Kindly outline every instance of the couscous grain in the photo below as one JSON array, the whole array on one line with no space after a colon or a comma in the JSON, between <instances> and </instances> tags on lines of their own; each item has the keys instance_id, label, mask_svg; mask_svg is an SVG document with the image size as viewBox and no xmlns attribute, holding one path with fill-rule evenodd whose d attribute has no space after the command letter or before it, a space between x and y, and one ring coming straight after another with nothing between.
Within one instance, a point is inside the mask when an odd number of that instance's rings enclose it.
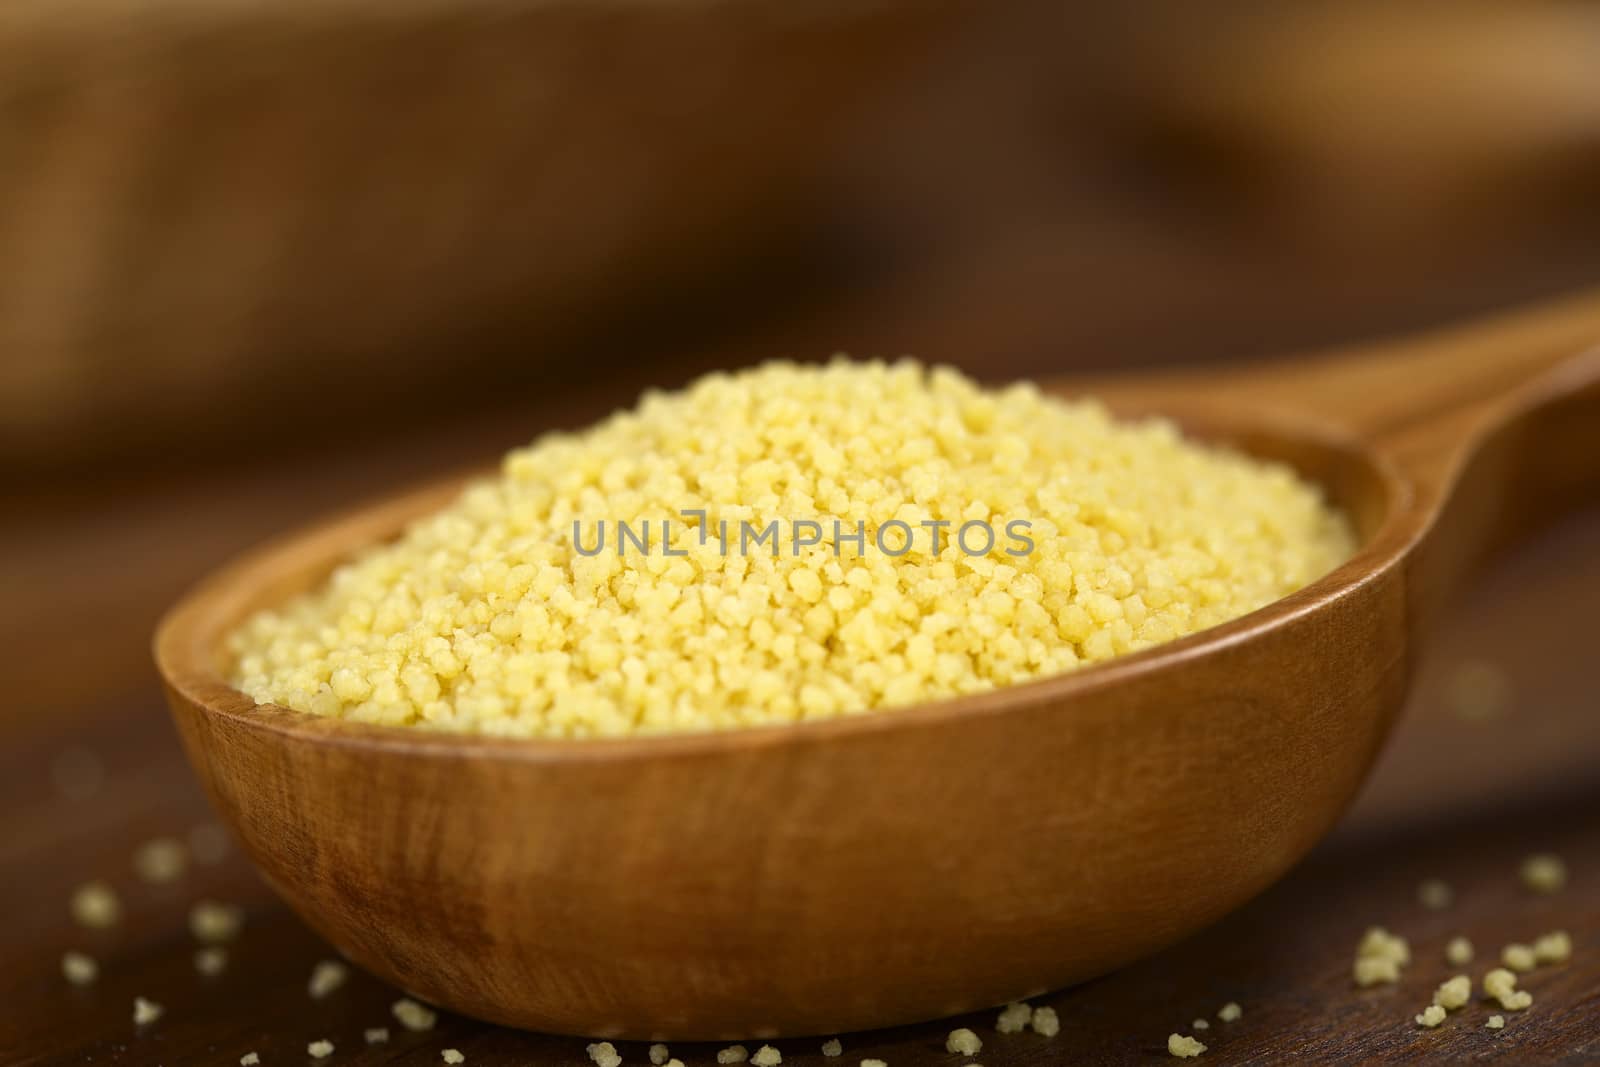
<instances>
[{"instance_id":1,"label":"couscous grain","mask_svg":"<svg viewBox=\"0 0 1600 1067\"><path fill-rule=\"evenodd\" d=\"M433 1010L409 998L402 998L392 1004L391 1011L395 1018L410 1031L425 1031L431 1029L437 1021L437 1015Z\"/></svg>"},{"instance_id":2,"label":"couscous grain","mask_svg":"<svg viewBox=\"0 0 1600 1067\"><path fill-rule=\"evenodd\" d=\"M651 1063L657 1067L666 1064L671 1057L669 1047L664 1044L657 1043L650 1046L648 1050L648 1057Z\"/></svg>"},{"instance_id":3,"label":"couscous grain","mask_svg":"<svg viewBox=\"0 0 1600 1067\"><path fill-rule=\"evenodd\" d=\"M1207 1046L1192 1037L1172 1032L1167 1039L1167 1048L1170 1055L1177 1058L1190 1058L1199 1056L1207 1050Z\"/></svg>"},{"instance_id":4,"label":"couscous grain","mask_svg":"<svg viewBox=\"0 0 1600 1067\"><path fill-rule=\"evenodd\" d=\"M586 1045L586 1052L591 1061L598 1067L618 1067L623 1062L621 1056L611 1042L599 1042Z\"/></svg>"},{"instance_id":5,"label":"couscous grain","mask_svg":"<svg viewBox=\"0 0 1600 1067\"><path fill-rule=\"evenodd\" d=\"M104 882L94 881L77 888L70 901L70 910L75 920L83 926L93 928L107 928L115 925L121 918L121 902L115 891Z\"/></svg>"},{"instance_id":6,"label":"couscous grain","mask_svg":"<svg viewBox=\"0 0 1600 1067\"><path fill-rule=\"evenodd\" d=\"M1228 1002L1218 1011L1218 1017L1221 1021L1228 1022L1232 1022L1236 1021L1242 1017L1242 1008L1237 1002Z\"/></svg>"},{"instance_id":7,"label":"couscous grain","mask_svg":"<svg viewBox=\"0 0 1600 1067\"><path fill-rule=\"evenodd\" d=\"M946 1038L945 1047L949 1053L967 1056L975 1056L982 1048L982 1041L975 1032L967 1028L959 1028L950 1032Z\"/></svg>"},{"instance_id":8,"label":"couscous grain","mask_svg":"<svg viewBox=\"0 0 1600 1067\"><path fill-rule=\"evenodd\" d=\"M1455 966L1464 966L1472 961L1474 957L1474 949L1472 943L1465 936L1457 936L1447 944L1445 956L1448 962Z\"/></svg>"},{"instance_id":9,"label":"couscous grain","mask_svg":"<svg viewBox=\"0 0 1600 1067\"><path fill-rule=\"evenodd\" d=\"M1558 892L1565 886L1567 879L1567 871L1565 863L1559 856L1552 854L1535 854L1527 857L1523 862L1520 869L1520 875L1525 886L1536 892L1548 894Z\"/></svg>"},{"instance_id":10,"label":"couscous grain","mask_svg":"<svg viewBox=\"0 0 1600 1067\"><path fill-rule=\"evenodd\" d=\"M1505 1019L1503 1015L1495 1014L1489 1017L1485 1025L1488 1028L1496 1030L1503 1029L1505 1025Z\"/></svg>"},{"instance_id":11,"label":"couscous grain","mask_svg":"<svg viewBox=\"0 0 1600 1067\"><path fill-rule=\"evenodd\" d=\"M1380 984L1393 984L1398 982L1400 977L1400 966L1392 959L1380 957L1358 957L1353 963L1353 976L1357 987L1366 988Z\"/></svg>"},{"instance_id":12,"label":"couscous grain","mask_svg":"<svg viewBox=\"0 0 1600 1067\"><path fill-rule=\"evenodd\" d=\"M242 1055L239 1061L241 1067L253 1067L261 1063L259 1055L256 1052L252 1051Z\"/></svg>"},{"instance_id":13,"label":"couscous grain","mask_svg":"<svg viewBox=\"0 0 1600 1067\"><path fill-rule=\"evenodd\" d=\"M1447 1014L1446 1009L1436 1003L1424 1009L1422 1013L1414 1017L1417 1025L1427 1028L1435 1028L1442 1024Z\"/></svg>"},{"instance_id":14,"label":"couscous grain","mask_svg":"<svg viewBox=\"0 0 1600 1067\"><path fill-rule=\"evenodd\" d=\"M716 1062L721 1065L745 1063L748 1059L748 1050L742 1045L735 1045L719 1050L716 1054Z\"/></svg>"},{"instance_id":15,"label":"couscous grain","mask_svg":"<svg viewBox=\"0 0 1600 1067\"><path fill-rule=\"evenodd\" d=\"M1512 1011L1526 1010L1532 1003L1531 993L1517 989L1517 975L1509 969L1497 968L1488 972L1483 979L1483 989L1488 996L1498 1001L1502 1008Z\"/></svg>"},{"instance_id":16,"label":"couscous grain","mask_svg":"<svg viewBox=\"0 0 1600 1067\"><path fill-rule=\"evenodd\" d=\"M155 1022L164 1014L164 1007L160 1004L149 1000L143 997L136 997L134 1001L133 1020L137 1026L143 1026Z\"/></svg>"},{"instance_id":17,"label":"couscous grain","mask_svg":"<svg viewBox=\"0 0 1600 1067\"><path fill-rule=\"evenodd\" d=\"M61 967L63 975L70 984L81 987L93 984L98 976L98 962L92 957L78 951L68 951L62 956Z\"/></svg>"},{"instance_id":18,"label":"couscous grain","mask_svg":"<svg viewBox=\"0 0 1600 1067\"><path fill-rule=\"evenodd\" d=\"M1023 1003L1013 1003L1006 1006L1000 1013L996 1021L995 1028L997 1032L1004 1034L1012 1034L1019 1033L1027 1029L1031 1021L1034 1010L1030 1005Z\"/></svg>"},{"instance_id":19,"label":"couscous grain","mask_svg":"<svg viewBox=\"0 0 1600 1067\"><path fill-rule=\"evenodd\" d=\"M363 1032L363 1037L366 1044L380 1044L388 1042L390 1035L388 1028L384 1027L376 1027L372 1028L366 1028Z\"/></svg>"},{"instance_id":20,"label":"couscous grain","mask_svg":"<svg viewBox=\"0 0 1600 1067\"><path fill-rule=\"evenodd\" d=\"M134 853L134 865L136 872L142 880L154 884L168 883L176 880L182 876L187 867L188 856L183 844L175 838L163 837L153 839L141 845Z\"/></svg>"},{"instance_id":21,"label":"couscous grain","mask_svg":"<svg viewBox=\"0 0 1600 1067\"><path fill-rule=\"evenodd\" d=\"M750 1059L750 1063L755 1067L777 1067L783 1062L781 1052L770 1045L763 1045Z\"/></svg>"},{"instance_id":22,"label":"couscous grain","mask_svg":"<svg viewBox=\"0 0 1600 1067\"><path fill-rule=\"evenodd\" d=\"M1533 948L1537 962L1545 964L1565 962L1570 958L1572 950L1571 937L1564 931L1553 931L1536 938Z\"/></svg>"},{"instance_id":23,"label":"couscous grain","mask_svg":"<svg viewBox=\"0 0 1600 1067\"><path fill-rule=\"evenodd\" d=\"M445 1064L454 1065L458 1065L464 1063L466 1058L458 1049L452 1048L446 1048L441 1051L441 1059Z\"/></svg>"},{"instance_id":24,"label":"couscous grain","mask_svg":"<svg viewBox=\"0 0 1600 1067\"><path fill-rule=\"evenodd\" d=\"M1453 890L1449 884L1439 879L1428 879L1419 884L1418 891L1418 900L1421 905L1430 910L1444 910L1450 907L1454 899Z\"/></svg>"},{"instance_id":25,"label":"couscous grain","mask_svg":"<svg viewBox=\"0 0 1600 1067\"><path fill-rule=\"evenodd\" d=\"M1060 1032L1059 1016L1054 1008L1046 1006L1034 1009L1029 1024L1036 1034L1046 1037L1054 1037Z\"/></svg>"},{"instance_id":26,"label":"couscous grain","mask_svg":"<svg viewBox=\"0 0 1600 1067\"><path fill-rule=\"evenodd\" d=\"M314 1058L321 1059L330 1056L335 1048L332 1042L325 1039L320 1039L310 1042L307 1046L307 1053Z\"/></svg>"},{"instance_id":27,"label":"couscous grain","mask_svg":"<svg viewBox=\"0 0 1600 1067\"><path fill-rule=\"evenodd\" d=\"M213 943L229 941L236 937L243 923L243 912L239 907L210 900L201 900L191 908L189 916L189 929L196 940Z\"/></svg>"},{"instance_id":28,"label":"couscous grain","mask_svg":"<svg viewBox=\"0 0 1600 1067\"><path fill-rule=\"evenodd\" d=\"M1454 1011L1466 1005L1471 999L1472 985L1470 977L1463 975L1456 975L1440 985L1434 994L1433 1003L1447 1011Z\"/></svg>"},{"instance_id":29,"label":"couscous grain","mask_svg":"<svg viewBox=\"0 0 1600 1067\"><path fill-rule=\"evenodd\" d=\"M315 965L308 981L308 993L314 999L320 999L334 992L344 984L348 977L349 971L343 963L332 960L322 960Z\"/></svg>"},{"instance_id":30,"label":"couscous grain","mask_svg":"<svg viewBox=\"0 0 1600 1067\"><path fill-rule=\"evenodd\" d=\"M1538 962L1534 947L1521 943L1513 943L1507 945L1503 948L1501 956L1502 962L1507 968L1519 973L1525 973L1534 970Z\"/></svg>"},{"instance_id":31,"label":"couscous grain","mask_svg":"<svg viewBox=\"0 0 1600 1067\"><path fill-rule=\"evenodd\" d=\"M230 639L234 682L257 701L357 721L523 737L573 738L727 728L825 718L988 690L1143 649L1234 618L1301 588L1347 559L1354 545L1349 523L1290 468L1188 440L1166 421L1118 422L1095 402L1064 402L1028 384L987 391L950 369L837 361L820 368L777 363L738 373L709 375L680 393L648 393L638 405L578 434L551 434L505 458L498 477L473 484L454 503L337 570L322 588L246 620Z\"/></svg>"},{"instance_id":32,"label":"couscous grain","mask_svg":"<svg viewBox=\"0 0 1600 1067\"><path fill-rule=\"evenodd\" d=\"M822 1044L821 1049L823 1056L829 1058L836 1058L842 1055L842 1044L839 1039L829 1039Z\"/></svg>"}]
</instances>

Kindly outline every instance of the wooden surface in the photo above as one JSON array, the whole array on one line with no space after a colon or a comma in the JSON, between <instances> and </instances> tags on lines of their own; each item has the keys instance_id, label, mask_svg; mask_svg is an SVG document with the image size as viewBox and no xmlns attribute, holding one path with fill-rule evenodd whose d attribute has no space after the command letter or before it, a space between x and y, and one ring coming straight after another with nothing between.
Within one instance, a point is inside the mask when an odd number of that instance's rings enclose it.
<instances>
[{"instance_id":1,"label":"wooden surface","mask_svg":"<svg viewBox=\"0 0 1600 1067\"><path fill-rule=\"evenodd\" d=\"M1563 483L1570 469L1600 482L1600 363L1584 353L1600 336L1600 297L1583 297L1503 321L1312 365L1267 408L1242 375L1231 389L1191 388L1173 400L1223 434L1273 433L1256 447L1331 475L1363 525L1363 551L1327 579L1248 618L1109 666L928 707L776 730L595 742L470 741L258 709L222 678L221 636L252 612L317 581L341 559L440 506L450 493L430 488L317 528L213 576L163 623L156 650L180 732L206 790L271 884L348 958L435 1004L526 1029L603 1037L708 1039L825 1034L985 1008L1103 974L1194 932L1270 885L1334 823L1360 784L1399 707L1420 627L1463 564L1510 519L1513 487ZM1551 423L1550 408L1586 399L1566 448L1506 446ZM1169 396L1159 378L1117 391L1118 399L1149 407ZM1197 833L1210 839L1203 869L1170 840ZM1371 443L1370 458L1323 445L1328 430ZM1444 359L1452 376L1426 373Z\"/></svg>"},{"instance_id":2,"label":"wooden surface","mask_svg":"<svg viewBox=\"0 0 1600 1067\"><path fill-rule=\"evenodd\" d=\"M435 1033L409 1036L384 1013L395 991L362 975L324 1002L304 992L311 965L331 951L282 907L237 854L168 888L143 887L131 874L130 855L137 842L211 818L162 711L145 644L155 616L187 581L249 542L367 492L445 470L526 436L529 424L585 418L594 398L308 469L266 465L154 484L88 486L21 499L0 533L6 614L0 616L14 698L0 708L4 769L0 777L0 1004L0 1061L10 1062L231 1063L249 1048L269 1062L304 1062L305 1042L325 1036L338 1045L337 1062L434 1063L442 1047L460 1047L473 1063L583 1064L582 1042L506 1031L446 1015ZM986 1015L964 1020L986 1038L985 1065L1161 1061L1165 1035L1232 998L1246 1008L1242 1021L1209 1030L1206 1063L1461 1061L1582 1064L1600 1056L1600 780L1600 724L1589 665L1594 649L1590 606L1600 594L1600 512L1590 511L1547 533L1478 584L1434 645L1417 694L1355 810L1286 880L1214 928L1158 956L1090 984L1040 999L1061 1011L1064 1032L1054 1040L993 1034ZM1440 956L1446 938L1464 932L1480 947L1475 976L1501 944L1562 926L1574 934L1575 960L1526 979L1537 1001L1496 1036L1480 1026L1487 1012L1476 1004L1435 1032L1419 1032L1409 1021L1449 971ZM200 895L241 902L249 913L228 974L208 983L193 973L183 915ZM1400 986L1357 992L1347 979L1354 942L1371 922L1410 936L1418 957ZM873 1054L895 1065L953 1063L941 1046L951 1022L845 1038L848 1062ZM66 897L78 883L100 876L123 890L129 916L117 931L90 935L67 920ZM1459 666L1480 658L1502 667L1513 693L1502 714L1479 722L1456 713ZM96 796L70 802L52 785L52 761L75 746L96 752L108 775ZM1566 892L1534 898L1517 884L1515 866L1524 853L1548 848L1565 855L1573 875ZM70 947L97 954L104 972L96 988L77 992L59 978L59 955ZM1457 906L1436 914L1415 903L1416 883L1437 875L1457 887ZM141 1035L130 1021L135 994L165 1003L167 1017ZM1171 841L1200 870L1209 859L1205 832ZM395 1043L367 1053L359 1042L362 1028L388 1024ZM787 1062L822 1063L811 1041L782 1042ZM688 1064L711 1063L711 1046L677 1048ZM629 1062L644 1062L642 1046L624 1046Z\"/></svg>"}]
</instances>

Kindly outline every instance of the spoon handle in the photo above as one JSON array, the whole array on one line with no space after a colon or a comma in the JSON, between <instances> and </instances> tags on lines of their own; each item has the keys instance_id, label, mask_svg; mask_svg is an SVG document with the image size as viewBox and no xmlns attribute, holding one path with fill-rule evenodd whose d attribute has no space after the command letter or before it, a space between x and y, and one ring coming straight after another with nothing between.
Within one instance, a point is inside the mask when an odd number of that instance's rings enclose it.
<instances>
[{"instance_id":1,"label":"spoon handle","mask_svg":"<svg viewBox=\"0 0 1600 1067\"><path fill-rule=\"evenodd\" d=\"M1363 346L1239 375L1231 401L1316 424L1360 442L1400 473L1410 487L1409 512L1420 542L1413 566L1419 609L1440 605L1459 579L1484 556L1600 491L1600 289L1520 311L1400 340Z\"/></svg>"}]
</instances>

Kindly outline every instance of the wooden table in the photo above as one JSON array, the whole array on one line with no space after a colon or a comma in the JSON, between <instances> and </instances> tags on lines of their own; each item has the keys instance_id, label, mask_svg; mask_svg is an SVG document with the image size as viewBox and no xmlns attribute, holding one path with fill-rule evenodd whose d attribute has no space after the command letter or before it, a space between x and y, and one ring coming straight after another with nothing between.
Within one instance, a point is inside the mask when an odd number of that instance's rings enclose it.
<instances>
[{"instance_id":1,"label":"wooden table","mask_svg":"<svg viewBox=\"0 0 1600 1067\"><path fill-rule=\"evenodd\" d=\"M1483 577L1423 665L1415 698L1361 800L1329 839L1282 883L1214 928L1120 973L1045 998L1063 1022L1057 1038L995 1033L992 1014L844 1037L845 1059L824 1062L814 1039L777 1042L789 1064L855 1063L869 1055L896 1067L963 1062L943 1051L944 1034L959 1024L979 1032L986 1066L1164 1061L1166 1036L1210 1016L1205 1063L1399 1063L1486 1060L1519 1064L1600 1062L1600 708L1590 672L1596 647L1593 605L1600 601L1600 510L1572 518ZM490 455L553 421L577 422L614 398L605 390L428 434L424 439L348 449L341 460L309 466L297 459L24 492L0 532L0 636L12 690L0 717L0 1063L232 1064L251 1049L267 1064L307 1063L306 1043L326 1037L337 1047L332 1063L439 1063L442 1048L460 1048L470 1064L583 1065L584 1041L519 1033L444 1014L433 1032L409 1034L388 1015L397 992L359 973L325 1000L307 996L308 974L330 951L273 897L237 852L166 887L142 884L130 866L134 847L155 835L183 834L210 817L166 719L146 650L153 620L188 582L243 546L351 499ZM1442 956L1447 939L1463 933L1477 946L1476 981L1503 944L1559 928L1572 932L1575 958L1525 978L1536 1002L1497 1033L1483 1028L1489 1011L1476 1002L1431 1032L1411 1022L1451 970ZM222 976L197 975L185 914L203 896L244 905L248 919ZM1416 958L1399 985L1357 991L1349 975L1354 946L1368 924L1383 924L1410 939ZM76 885L99 877L119 888L127 911L118 928L92 933L71 922L66 901ZM1462 664L1488 661L1511 685L1503 713L1480 721L1460 715ZM1536 897L1518 883L1518 862L1534 850L1561 853L1572 875L1564 892ZM89 752L105 773L93 795L67 798L55 781L64 752ZM91 952L102 964L98 984L78 990L61 978L60 957L68 948ZM1415 898L1419 881L1442 877L1456 889L1452 908L1429 912ZM131 1021L135 995L165 1004L166 1016L141 1032ZM688 1067L714 1063L712 1046L674 1047ZM1230 999L1244 1006L1242 1020L1220 1024L1215 1011ZM1169 842L1206 864L1204 838ZM391 1042L367 1048L362 1030L387 1025ZM625 1063L647 1063L643 1046L623 1045Z\"/></svg>"}]
</instances>

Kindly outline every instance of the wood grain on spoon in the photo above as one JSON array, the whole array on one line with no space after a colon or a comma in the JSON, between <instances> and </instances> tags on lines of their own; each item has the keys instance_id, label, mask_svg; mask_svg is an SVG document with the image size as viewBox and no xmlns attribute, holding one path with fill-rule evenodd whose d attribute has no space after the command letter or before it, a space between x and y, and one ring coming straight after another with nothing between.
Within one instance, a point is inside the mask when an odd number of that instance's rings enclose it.
<instances>
[{"instance_id":1,"label":"wood grain on spoon","mask_svg":"<svg viewBox=\"0 0 1600 1067\"><path fill-rule=\"evenodd\" d=\"M582 742L505 741L365 726L257 706L224 684L219 639L244 613L318 581L339 559L447 501L452 487L434 487L353 514L247 557L206 582L165 619L155 645L174 716L204 786L272 884L307 921L355 961L421 997L473 1016L528 1028L597 1036L724 1039L834 1032L881 1026L993 1005L1104 973L1206 925L1272 883L1330 827L1359 786L1405 694L1420 618L1466 563L1533 514L1600 480L1600 363L1585 349L1600 338L1600 297L1590 296L1520 316L1272 371L1094 385L1122 410L1165 410L1195 430L1289 461L1322 480L1359 521L1365 547L1336 573L1263 610L1207 632L1102 666L970 698L845 720L717 734Z\"/></svg>"}]
</instances>

